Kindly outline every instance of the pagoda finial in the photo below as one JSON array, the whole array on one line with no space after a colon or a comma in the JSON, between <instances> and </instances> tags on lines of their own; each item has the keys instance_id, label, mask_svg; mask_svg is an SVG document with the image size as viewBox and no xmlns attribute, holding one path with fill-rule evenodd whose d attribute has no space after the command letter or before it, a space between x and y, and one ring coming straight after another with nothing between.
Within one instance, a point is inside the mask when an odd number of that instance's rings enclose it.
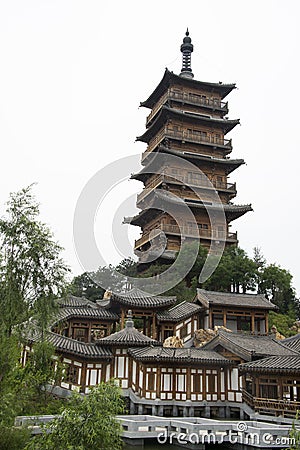
<instances>
[{"instance_id":1,"label":"pagoda finial","mask_svg":"<svg viewBox=\"0 0 300 450\"><path fill-rule=\"evenodd\" d=\"M182 56L182 69L180 75L180 76L189 78L193 78L194 76L192 72L191 65L191 54L193 51L193 44L191 43L191 39L189 36L189 32L188 27L183 40L183 43L180 48L181 51L183 55Z\"/></svg>"}]
</instances>

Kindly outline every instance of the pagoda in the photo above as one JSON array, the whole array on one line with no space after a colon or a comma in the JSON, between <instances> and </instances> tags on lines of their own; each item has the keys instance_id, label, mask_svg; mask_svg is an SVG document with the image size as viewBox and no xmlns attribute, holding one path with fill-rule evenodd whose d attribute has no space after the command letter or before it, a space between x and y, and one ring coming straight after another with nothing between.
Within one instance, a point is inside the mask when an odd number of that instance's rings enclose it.
<instances>
[{"instance_id":1,"label":"pagoda","mask_svg":"<svg viewBox=\"0 0 300 450\"><path fill-rule=\"evenodd\" d=\"M237 233L229 231L231 222L252 209L250 205L233 205L232 200L236 195L236 184L228 182L228 175L244 163L244 159L231 159L232 141L225 136L238 124L240 120L229 120L227 116L228 112L228 103L223 100L235 88L235 84L212 83L195 80L191 67L191 55L193 47L188 29L181 45L182 59L182 72L178 75L166 69L162 79L146 101L141 102L141 106L151 110L146 120L146 131L136 140L146 143L147 147L142 156L142 169L139 173L133 174L132 178L144 182L144 188L137 198L137 207L142 210L134 217L126 218L124 222L141 227L142 231L141 237L135 241L135 252L139 257L139 263L145 263L155 260L158 255L163 262L175 258L183 240L192 240L200 238L201 244L211 250L213 246L221 243L225 246L238 244Z\"/></svg>"}]
</instances>

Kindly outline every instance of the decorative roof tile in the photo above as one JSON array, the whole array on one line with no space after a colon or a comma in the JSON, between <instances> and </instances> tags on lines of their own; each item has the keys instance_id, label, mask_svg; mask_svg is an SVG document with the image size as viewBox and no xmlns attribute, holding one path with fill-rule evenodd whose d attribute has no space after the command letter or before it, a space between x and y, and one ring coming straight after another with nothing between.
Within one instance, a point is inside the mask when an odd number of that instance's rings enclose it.
<instances>
[{"instance_id":1,"label":"decorative roof tile","mask_svg":"<svg viewBox=\"0 0 300 450\"><path fill-rule=\"evenodd\" d=\"M166 311L161 311L157 313L157 318L159 322L177 322L182 321L193 315L197 313L203 309L201 306L194 303L184 301L179 304Z\"/></svg>"},{"instance_id":2,"label":"decorative roof tile","mask_svg":"<svg viewBox=\"0 0 300 450\"><path fill-rule=\"evenodd\" d=\"M284 355L280 356L274 356L238 365L241 372L263 372L267 373L271 372L284 373L291 372L296 373L300 376L300 355Z\"/></svg>"},{"instance_id":3,"label":"decorative roof tile","mask_svg":"<svg viewBox=\"0 0 300 450\"><path fill-rule=\"evenodd\" d=\"M276 309L276 305L275 305L268 300L261 294L241 294L222 292L218 292L208 291L201 289L197 289L197 298L202 304L208 308L209 305L232 306L265 309L265 310Z\"/></svg>"},{"instance_id":4,"label":"decorative roof tile","mask_svg":"<svg viewBox=\"0 0 300 450\"><path fill-rule=\"evenodd\" d=\"M133 307L146 308L144 309L167 307L173 305L176 301L176 296L152 296L137 288L133 288L133 289L125 293L119 294L113 293L111 299L112 301Z\"/></svg>"},{"instance_id":5,"label":"decorative roof tile","mask_svg":"<svg viewBox=\"0 0 300 450\"><path fill-rule=\"evenodd\" d=\"M207 351L202 349L194 348L168 348L162 347L160 348L148 347L146 348L129 349L129 354L135 359L139 360L143 362L175 362L179 363L181 362L190 364L195 363L199 364L199 363L223 365L228 365L232 362L225 358L216 352L212 351Z\"/></svg>"}]
</instances>

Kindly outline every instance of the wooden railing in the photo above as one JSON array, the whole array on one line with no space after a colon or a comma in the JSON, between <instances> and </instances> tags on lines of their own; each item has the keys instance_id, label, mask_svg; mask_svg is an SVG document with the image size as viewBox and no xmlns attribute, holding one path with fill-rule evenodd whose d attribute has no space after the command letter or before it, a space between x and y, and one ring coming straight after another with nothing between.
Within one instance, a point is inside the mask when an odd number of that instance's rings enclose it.
<instances>
[{"instance_id":1,"label":"wooden railing","mask_svg":"<svg viewBox=\"0 0 300 450\"><path fill-rule=\"evenodd\" d=\"M187 141L193 143L203 144L207 144L213 146L220 146L229 150L233 149L232 148L232 141L227 139L222 138L218 138L214 136L207 136L199 134L194 133L187 130L179 131L175 131L166 127L158 132L153 139L150 140L147 150L143 153L142 157L142 161L147 157L149 153L155 149L159 143L160 143L166 138L175 139L179 140L183 142Z\"/></svg>"},{"instance_id":2,"label":"wooden railing","mask_svg":"<svg viewBox=\"0 0 300 450\"><path fill-rule=\"evenodd\" d=\"M236 183L230 183L218 181L211 181L204 176L200 179L192 178L188 176L180 175L171 176L169 175L161 174L152 179L143 190L140 194L137 195L137 203L141 202L148 194L160 184L164 182L167 182L179 184L183 184L184 186L197 187L203 187L214 189L227 190L232 192L236 192Z\"/></svg>"},{"instance_id":3,"label":"wooden railing","mask_svg":"<svg viewBox=\"0 0 300 450\"><path fill-rule=\"evenodd\" d=\"M253 397L250 393L243 389L242 393L244 401L257 412L263 413L264 412L269 412L276 415L281 415L287 417L294 417L299 410L300 412L300 402L296 401L292 401L285 399L272 399L256 397Z\"/></svg>"},{"instance_id":4,"label":"wooden railing","mask_svg":"<svg viewBox=\"0 0 300 450\"><path fill-rule=\"evenodd\" d=\"M142 237L135 241L135 250L141 246L152 239L160 235L161 230L162 231L168 234L173 234L186 237L203 238L208 238L214 240L230 240L237 241L237 233L227 233L215 230L207 229L185 226L179 227L178 225L166 224L161 224L155 227L155 230L152 230L144 234ZM151 233L151 238L149 237Z\"/></svg>"},{"instance_id":5,"label":"wooden railing","mask_svg":"<svg viewBox=\"0 0 300 450\"><path fill-rule=\"evenodd\" d=\"M216 110L216 109L226 113L228 112L228 103L206 98L195 94L183 92L177 92L173 90L170 90L161 97L159 101L154 107L148 116L146 122L148 126L149 123L156 114L163 104L168 100L176 100L187 104L206 107L210 109Z\"/></svg>"}]
</instances>

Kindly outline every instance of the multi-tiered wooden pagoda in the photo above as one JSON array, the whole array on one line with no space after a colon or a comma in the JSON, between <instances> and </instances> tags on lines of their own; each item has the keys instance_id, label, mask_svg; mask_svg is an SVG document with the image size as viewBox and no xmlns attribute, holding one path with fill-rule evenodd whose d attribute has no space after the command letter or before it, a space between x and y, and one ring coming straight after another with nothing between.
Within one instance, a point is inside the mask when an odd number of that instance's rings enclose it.
<instances>
[{"instance_id":1,"label":"multi-tiered wooden pagoda","mask_svg":"<svg viewBox=\"0 0 300 450\"><path fill-rule=\"evenodd\" d=\"M235 88L235 84L210 83L194 80L191 66L192 45L188 30L182 44L183 64L180 75L176 75L167 68L161 81L149 97L140 105L151 110L146 122L146 132L136 139L149 144L142 157L143 170L131 177L144 183L144 190L138 195L137 204L142 212L126 221L142 228L142 235L135 243L135 251L141 263L149 261L158 246L163 232L166 238L165 250L161 255L163 259L174 258L181 245L182 238L189 240L200 237L201 244L209 248L220 241L228 245L237 244L237 234L230 231L230 223L252 209L250 205L234 205L231 201L236 195L236 184L228 182L228 176L245 161L241 159L230 159L229 155L232 150L232 141L226 136L240 121L227 119L228 105L223 99ZM215 215L222 209L223 215ZM193 214L193 221L187 210Z\"/></svg>"}]
</instances>

